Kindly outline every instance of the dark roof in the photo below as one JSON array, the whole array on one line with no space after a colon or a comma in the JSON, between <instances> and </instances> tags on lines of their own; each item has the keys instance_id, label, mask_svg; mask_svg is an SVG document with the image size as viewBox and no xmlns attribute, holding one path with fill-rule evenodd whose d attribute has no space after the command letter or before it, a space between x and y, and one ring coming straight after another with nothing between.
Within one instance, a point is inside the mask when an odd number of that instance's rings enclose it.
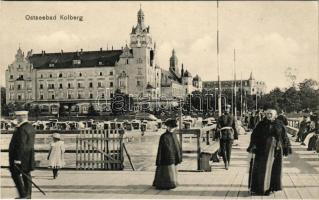
<instances>
[{"instance_id":1,"label":"dark roof","mask_svg":"<svg viewBox=\"0 0 319 200\"><path fill-rule=\"evenodd\" d=\"M35 54L32 55L28 58L33 65L33 67L38 69L57 68L88 67L111 66L115 66L115 63L119 60L121 53L122 55L122 50L107 50L105 51L92 51L70 52L51 53ZM81 64L73 65L73 60L81 60ZM49 67L49 64L54 64L54 67ZM99 64L100 61L103 64Z\"/></svg>"}]
</instances>

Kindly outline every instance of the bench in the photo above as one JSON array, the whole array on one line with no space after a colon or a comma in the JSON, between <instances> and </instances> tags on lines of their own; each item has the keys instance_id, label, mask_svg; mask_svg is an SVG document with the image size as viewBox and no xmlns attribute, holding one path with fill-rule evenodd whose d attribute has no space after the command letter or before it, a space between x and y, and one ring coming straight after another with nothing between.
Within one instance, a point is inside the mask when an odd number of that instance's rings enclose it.
<instances>
[{"instance_id":1,"label":"bench","mask_svg":"<svg viewBox=\"0 0 319 200\"><path fill-rule=\"evenodd\" d=\"M211 165L210 167L209 161L210 161L212 156L217 153L217 152L219 148L219 143L217 142L213 142L212 144L205 146L201 148L200 157L199 165L199 169L205 171L211 171Z\"/></svg>"}]
</instances>

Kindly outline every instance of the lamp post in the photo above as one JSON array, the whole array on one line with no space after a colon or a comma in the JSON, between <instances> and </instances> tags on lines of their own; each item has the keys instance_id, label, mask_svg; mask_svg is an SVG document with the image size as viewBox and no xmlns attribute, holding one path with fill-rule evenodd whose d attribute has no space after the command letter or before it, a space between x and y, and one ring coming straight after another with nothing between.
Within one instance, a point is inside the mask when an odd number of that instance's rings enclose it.
<instances>
[{"instance_id":1,"label":"lamp post","mask_svg":"<svg viewBox=\"0 0 319 200\"><path fill-rule=\"evenodd\" d=\"M225 111L227 106L227 101L226 96L223 96L222 94L221 98L224 98L224 105Z\"/></svg>"},{"instance_id":2,"label":"lamp post","mask_svg":"<svg viewBox=\"0 0 319 200\"><path fill-rule=\"evenodd\" d=\"M216 100L217 100L216 96L217 98L216 94L216 90L217 92L218 88L215 88L215 101L214 100L215 104L215 112L217 109L217 101Z\"/></svg>"}]
</instances>

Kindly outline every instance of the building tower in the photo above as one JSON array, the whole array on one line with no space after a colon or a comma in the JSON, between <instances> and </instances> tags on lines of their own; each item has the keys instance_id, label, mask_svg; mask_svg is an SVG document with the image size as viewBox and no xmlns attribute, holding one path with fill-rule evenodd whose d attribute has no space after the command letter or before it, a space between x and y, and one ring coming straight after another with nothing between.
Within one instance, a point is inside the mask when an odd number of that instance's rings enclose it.
<instances>
[{"instance_id":1,"label":"building tower","mask_svg":"<svg viewBox=\"0 0 319 200\"><path fill-rule=\"evenodd\" d=\"M172 73L176 75L177 78L181 78L180 73L178 66L178 59L176 55L175 49L173 49L172 52L172 54L170 58L170 64L169 69Z\"/></svg>"}]
</instances>

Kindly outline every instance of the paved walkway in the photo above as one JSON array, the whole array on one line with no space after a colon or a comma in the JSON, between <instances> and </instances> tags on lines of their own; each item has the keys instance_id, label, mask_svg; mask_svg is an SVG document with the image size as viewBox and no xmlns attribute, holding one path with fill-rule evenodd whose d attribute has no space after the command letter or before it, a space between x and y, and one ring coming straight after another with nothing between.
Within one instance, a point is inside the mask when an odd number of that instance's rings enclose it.
<instances>
[{"instance_id":1,"label":"paved walkway","mask_svg":"<svg viewBox=\"0 0 319 200\"><path fill-rule=\"evenodd\" d=\"M33 172L34 180L48 195L44 196L33 187L33 198L68 199L103 198L136 198L141 199L160 198L173 199L177 198L188 199L199 199L203 198L224 199L264 199L268 198L277 199L319 199L319 159L318 155L312 151L307 151L306 147L302 146L298 143L292 142L294 154L288 158L284 158L284 167L283 180L284 190L267 196L250 196L247 189L248 169L248 163L249 155L245 152L250 135L242 135L238 144L233 150L231 166L227 172L223 167L222 162L212 164L212 172L179 172L179 187L169 191L163 191L155 190L151 185L153 180L154 172L136 171L76 171L62 171L57 179L53 180L51 175L51 171L41 170L37 170ZM8 169L1 169L1 198L13 198L17 196L13 183L9 175Z\"/></svg>"}]
</instances>

